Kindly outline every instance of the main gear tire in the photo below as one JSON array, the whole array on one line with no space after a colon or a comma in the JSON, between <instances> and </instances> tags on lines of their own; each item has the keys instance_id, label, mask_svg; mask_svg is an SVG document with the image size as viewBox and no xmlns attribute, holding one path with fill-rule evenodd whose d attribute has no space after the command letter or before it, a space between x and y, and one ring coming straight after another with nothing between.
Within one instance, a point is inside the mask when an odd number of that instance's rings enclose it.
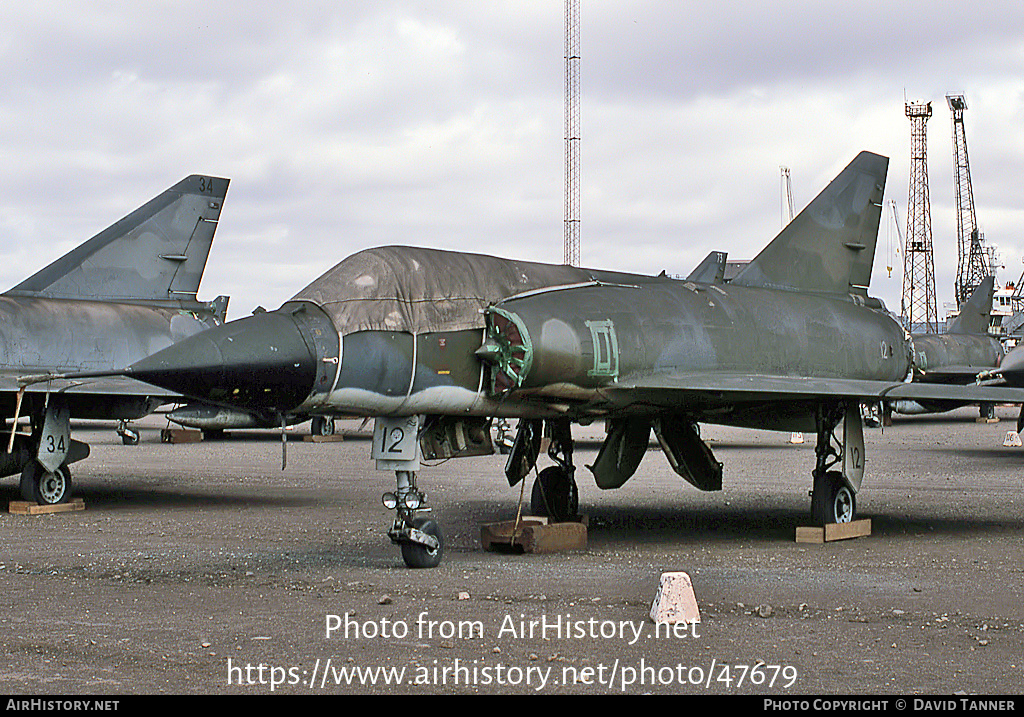
<instances>
[{"instance_id":1,"label":"main gear tire","mask_svg":"<svg viewBox=\"0 0 1024 717\"><path fill-rule=\"evenodd\" d=\"M43 505L51 505L65 503L71 499L72 484L70 470L66 465L62 465L52 472L48 471L36 461L32 460L25 467L22 472L20 482L20 490L23 500Z\"/></svg>"},{"instance_id":2,"label":"main gear tire","mask_svg":"<svg viewBox=\"0 0 1024 717\"><path fill-rule=\"evenodd\" d=\"M812 515L816 524L823 525L834 523L848 523L854 520L856 513L856 500L855 495L840 473L835 471L831 471L815 478L812 496Z\"/></svg>"},{"instance_id":3,"label":"main gear tire","mask_svg":"<svg viewBox=\"0 0 1024 717\"><path fill-rule=\"evenodd\" d=\"M535 481L531 494L531 511L533 515L548 517L554 522L564 522L574 519L578 514L579 506L578 487L574 479L560 466L549 466L540 472Z\"/></svg>"}]
</instances>

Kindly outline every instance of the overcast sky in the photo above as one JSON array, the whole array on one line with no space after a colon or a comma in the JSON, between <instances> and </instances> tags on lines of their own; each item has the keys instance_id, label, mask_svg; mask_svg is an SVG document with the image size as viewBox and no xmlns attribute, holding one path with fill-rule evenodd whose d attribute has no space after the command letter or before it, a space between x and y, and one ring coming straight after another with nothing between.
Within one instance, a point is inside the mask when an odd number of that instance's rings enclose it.
<instances>
[{"instance_id":1,"label":"overcast sky","mask_svg":"<svg viewBox=\"0 0 1024 717\"><path fill-rule=\"evenodd\" d=\"M338 261L361 249L386 244L418 245L561 263L563 235L564 1L387 2L65 2L4 3L0 23L0 291L12 286L190 173L226 176L232 180L199 298L231 295L231 319L246 315L257 305L275 308ZM781 227L781 165L789 166L798 211L863 148L891 157L871 292L899 312L903 261L887 248L896 241L888 200L897 201L901 232L906 228L910 132L904 101L933 101L928 153L939 302L952 302L957 253L949 92L965 94L968 147L978 220L987 242L1000 250L999 281L1017 281L1024 265L1024 4L931 2L712 3L581 0L581 265L646 273L686 274L713 248L749 260Z\"/></svg>"}]
</instances>

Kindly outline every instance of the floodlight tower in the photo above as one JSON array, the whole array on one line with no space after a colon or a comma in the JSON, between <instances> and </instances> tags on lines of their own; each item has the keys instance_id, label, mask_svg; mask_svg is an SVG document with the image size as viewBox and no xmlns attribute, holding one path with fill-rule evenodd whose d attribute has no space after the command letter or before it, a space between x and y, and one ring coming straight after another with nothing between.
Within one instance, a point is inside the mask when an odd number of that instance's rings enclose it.
<instances>
[{"instance_id":1,"label":"floodlight tower","mask_svg":"<svg viewBox=\"0 0 1024 717\"><path fill-rule=\"evenodd\" d=\"M904 326L908 331L930 333L938 333L938 325L927 163L926 122L932 115L932 107L930 103L905 103L905 113L911 123L911 165L904 264L903 291L901 306L901 316Z\"/></svg>"},{"instance_id":2,"label":"floodlight tower","mask_svg":"<svg viewBox=\"0 0 1024 717\"><path fill-rule=\"evenodd\" d=\"M962 306L984 278L994 273L988 252L984 246L984 237L979 232L976 219L963 116L967 106L963 95L946 95L947 103L952 113L954 166L957 210L958 238L958 264L955 288L955 296L958 306Z\"/></svg>"},{"instance_id":3,"label":"floodlight tower","mask_svg":"<svg viewBox=\"0 0 1024 717\"><path fill-rule=\"evenodd\" d=\"M579 170L580 148L580 41L579 0L566 0L565 7L565 180L564 207L565 213L564 264L578 266L580 262L580 183Z\"/></svg>"}]
</instances>

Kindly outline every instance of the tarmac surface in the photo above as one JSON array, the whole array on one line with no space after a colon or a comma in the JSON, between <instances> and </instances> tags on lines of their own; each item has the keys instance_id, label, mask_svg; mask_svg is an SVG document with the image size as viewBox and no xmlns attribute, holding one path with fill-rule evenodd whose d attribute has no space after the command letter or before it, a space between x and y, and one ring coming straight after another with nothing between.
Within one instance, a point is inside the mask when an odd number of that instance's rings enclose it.
<instances>
[{"instance_id":1,"label":"tarmac surface","mask_svg":"<svg viewBox=\"0 0 1024 717\"><path fill-rule=\"evenodd\" d=\"M0 614L0 693L29 695L438 693L577 694L655 693L808 695L1021 694L1024 681L1024 448L1002 447L1005 434L1015 426L1017 407L998 407L999 424L976 423L976 408L935 416L897 417L893 427L867 429L867 473L858 500L858 516L872 519L871 536L820 545L796 543L795 528L808 523L814 439L791 445L788 434L705 426L702 433L725 468L724 491L703 494L676 477L658 450L650 450L633 479L618 491L599 491L589 473L603 428L595 424L576 433L581 510L589 516L588 547L578 552L512 555L481 549L480 525L515 518L521 490L506 485L503 455L455 460L421 470L418 481L445 533L445 558L438 569L409 570L385 534L393 515L381 505L380 494L394 488L394 474L374 470L368 433L355 422L338 423L344 442L315 443L298 440L309 424L292 431L285 471L276 432L239 432L222 441L171 445L159 441L160 416L138 422L143 443L124 447L110 424L75 424L75 437L92 445L92 456L72 467L76 495L85 499L85 511L41 516L0 513L0 582L5 605ZM648 617L662 572L687 571L701 611L701 623L681 634L659 635ZM0 486L8 499L19 499L13 476Z\"/></svg>"}]
</instances>

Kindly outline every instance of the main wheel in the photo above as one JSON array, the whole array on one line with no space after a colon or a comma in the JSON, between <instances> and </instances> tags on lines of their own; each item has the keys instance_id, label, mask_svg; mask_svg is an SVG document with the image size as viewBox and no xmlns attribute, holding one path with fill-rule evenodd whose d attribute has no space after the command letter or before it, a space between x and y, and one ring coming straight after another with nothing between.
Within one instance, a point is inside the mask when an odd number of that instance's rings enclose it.
<instances>
[{"instance_id":1,"label":"main wheel","mask_svg":"<svg viewBox=\"0 0 1024 717\"><path fill-rule=\"evenodd\" d=\"M333 417L314 416L311 421L311 434L315 436L329 436L335 434L335 423Z\"/></svg>"},{"instance_id":2,"label":"main wheel","mask_svg":"<svg viewBox=\"0 0 1024 717\"><path fill-rule=\"evenodd\" d=\"M43 505L66 503L71 497L71 475L68 466L61 466L54 472L47 471L37 462L32 460L24 467L19 484L23 500Z\"/></svg>"},{"instance_id":3,"label":"main wheel","mask_svg":"<svg viewBox=\"0 0 1024 717\"><path fill-rule=\"evenodd\" d=\"M546 516L557 522L563 522L574 518L578 513L579 504L577 483L564 469L558 466L549 466L540 472L535 481L531 494L531 512L538 516Z\"/></svg>"},{"instance_id":4,"label":"main wheel","mask_svg":"<svg viewBox=\"0 0 1024 717\"><path fill-rule=\"evenodd\" d=\"M839 472L832 471L815 478L812 499L812 515L816 523L820 525L831 523L849 523L854 519L856 511L856 501L854 492L846 483Z\"/></svg>"},{"instance_id":5,"label":"main wheel","mask_svg":"<svg viewBox=\"0 0 1024 717\"><path fill-rule=\"evenodd\" d=\"M434 520L420 517L413 520L413 527L428 535L434 537L438 542L438 546L435 550L431 550L422 545L413 543L402 543L401 548L402 556L406 565L411 568L431 568L436 567L440 564L443 553L443 536L439 526Z\"/></svg>"}]
</instances>

